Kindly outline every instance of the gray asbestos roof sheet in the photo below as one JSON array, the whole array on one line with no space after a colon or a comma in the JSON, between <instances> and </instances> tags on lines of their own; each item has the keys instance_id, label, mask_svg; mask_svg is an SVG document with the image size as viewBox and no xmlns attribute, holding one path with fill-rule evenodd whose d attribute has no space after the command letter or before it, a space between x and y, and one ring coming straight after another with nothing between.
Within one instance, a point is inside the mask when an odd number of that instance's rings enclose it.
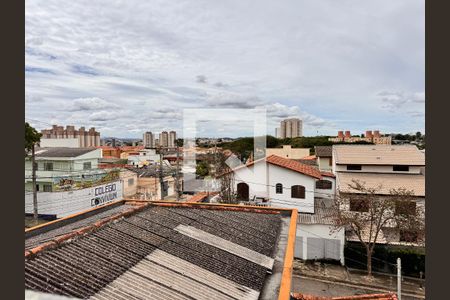
<instances>
[{"instance_id":1,"label":"gray asbestos roof sheet","mask_svg":"<svg viewBox=\"0 0 450 300\"><path fill-rule=\"evenodd\" d=\"M275 257L278 246L283 216L276 214L262 214L238 211L224 211L195 208L172 208L155 206L146 209L131 216L109 224L91 233L72 240L56 249L48 250L25 261L25 289L80 298L105 299L258 299L260 293L268 276L266 267L245 256L249 253L255 253L267 261ZM200 231L228 246L224 248L187 235L176 230L185 226L195 231ZM231 244L234 248L226 248Z\"/></svg>"}]
</instances>

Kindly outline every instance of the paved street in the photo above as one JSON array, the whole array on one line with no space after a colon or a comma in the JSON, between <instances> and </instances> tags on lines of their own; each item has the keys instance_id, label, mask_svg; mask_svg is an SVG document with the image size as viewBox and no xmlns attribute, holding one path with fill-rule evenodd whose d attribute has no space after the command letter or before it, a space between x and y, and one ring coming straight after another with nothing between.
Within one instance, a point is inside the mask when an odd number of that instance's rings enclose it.
<instances>
[{"instance_id":1,"label":"paved street","mask_svg":"<svg viewBox=\"0 0 450 300\"><path fill-rule=\"evenodd\" d=\"M346 296L364 294L382 293L386 293L388 290L381 290L365 288L362 288L356 285L351 285L316 279L303 277L298 275L293 275L292 280L292 291L297 292L319 296ZM410 300L425 299L423 298L418 298L405 295L402 295L402 300Z\"/></svg>"}]
</instances>

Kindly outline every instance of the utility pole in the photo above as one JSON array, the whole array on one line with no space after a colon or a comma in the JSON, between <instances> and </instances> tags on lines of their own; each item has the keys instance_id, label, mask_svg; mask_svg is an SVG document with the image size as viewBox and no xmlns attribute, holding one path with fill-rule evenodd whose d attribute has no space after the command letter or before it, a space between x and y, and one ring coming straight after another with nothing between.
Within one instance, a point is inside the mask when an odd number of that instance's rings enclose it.
<instances>
[{"instance_id":1,"label":"utility pole","mask_svg":"<svg viewBox=\"0 0 450 300\"><path fill-rule=\"evenodd\" d=\"M36 177L36 171L35 152L35 144L33 144L32 147L32 176L33 196L33 214L34 220L37 224L38 218L38 207L37 196Z\"/></svg>"},{"instance_id":2,"label":"utility pole","mask_svg":"<svg viewBox=\"0 0 450 300\"><path fill-rule=\"evenodd\" d=\"M398 300L401 300L401 259L399 258L397 258L397 296Z\"/></svg>"},{"instance_id":3,"label":"utility pole","mask_svg":"<svg viewBox=\"0 0 450 300\"><path fill-rule=\"evenodd\" d=\"M176 174L175 178L176 182L176 201L180 201L180 194L179 177L179 148L177 144L176 151Z\"/></svg>"},{"instance_id":4,"label":"utility pole","mask_svg":"<svg viewBox=\"0 0 450 300\"><path fill-rule=\"evenodd\" d=\"M165 199L164 198L163 191L164 187L163 174L163 151L161 145L160 148L160 167L159 173L160 183L160 190L161 200Z\"/></svg>"}]
</instances>

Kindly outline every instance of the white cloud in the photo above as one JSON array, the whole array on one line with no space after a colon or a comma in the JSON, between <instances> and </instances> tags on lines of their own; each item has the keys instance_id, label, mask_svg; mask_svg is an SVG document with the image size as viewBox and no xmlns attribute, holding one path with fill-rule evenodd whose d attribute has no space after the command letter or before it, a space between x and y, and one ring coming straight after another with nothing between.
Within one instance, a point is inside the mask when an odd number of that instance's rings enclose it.
<instances>
[{"instance_id":1,"label":"white cloud","mask_svg":"<svg viewBox=\"0 0 450 300\"><path fill-rule=\"evenodd\" d=\"M367 123L355 123L351 129L363 130L369 124L385 123L387 130L394 131L401 128L410 131L423 128L424 120L418 116L412 121L408 111L423 112L424 92L424 8L422 2L404 0L392 1L323 1L289 0L281 5L276 1L226 1L184 0L169 2L160 0L140 1L87 1L34 0L26 2L26 112L28 118L64 124L70 121L86 126L91 122L101 126L109 136L140 136L139 131L181 128L181 109L194 107L233 108L267 107L273 125L284 116L300 116L308 126L306 133L314 134L320 125L331 133L350 124L339 120L360 119ZM408 105L416 105L407 111L398 111L395 120L386 117L385 110ZM373 96L379 91L388 91L386 95Z\"/></svg>"},{"instance_id":2,"label":"white cloud","mask_svg":"<svg viewBox=\"0 0 450 300\"><path fill-rule=\"evenodd\" d=\"M100 98L96 97L91 97L93 98L79 98L75 99L72 101L72 105L70 109L70 111L85 111L102 110L106 111L119 108L120 107L116 104L112 103Z\"/></svg>"}]
</instances>

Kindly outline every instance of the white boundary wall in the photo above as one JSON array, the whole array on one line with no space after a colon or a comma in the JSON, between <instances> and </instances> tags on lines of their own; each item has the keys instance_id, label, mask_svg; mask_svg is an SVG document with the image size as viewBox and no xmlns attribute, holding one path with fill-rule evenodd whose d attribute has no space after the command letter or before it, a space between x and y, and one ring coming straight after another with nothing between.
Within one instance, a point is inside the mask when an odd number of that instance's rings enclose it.
<instances>
[{"instance_id":1,"label":"white boundary wall","mask_svg":"<svg viewBox=\"0 0 450 300\"><path fill-rule=\"evenodd\" d=\"M115 201L123 199L123 190L121 181L116 181L85 189L61 192L37 192L38 206L38 213L41 215L55 215L59 218L83 211ZM25 193L25 213L33 214L33 193Z\"/></svg>"}]
</instances>

